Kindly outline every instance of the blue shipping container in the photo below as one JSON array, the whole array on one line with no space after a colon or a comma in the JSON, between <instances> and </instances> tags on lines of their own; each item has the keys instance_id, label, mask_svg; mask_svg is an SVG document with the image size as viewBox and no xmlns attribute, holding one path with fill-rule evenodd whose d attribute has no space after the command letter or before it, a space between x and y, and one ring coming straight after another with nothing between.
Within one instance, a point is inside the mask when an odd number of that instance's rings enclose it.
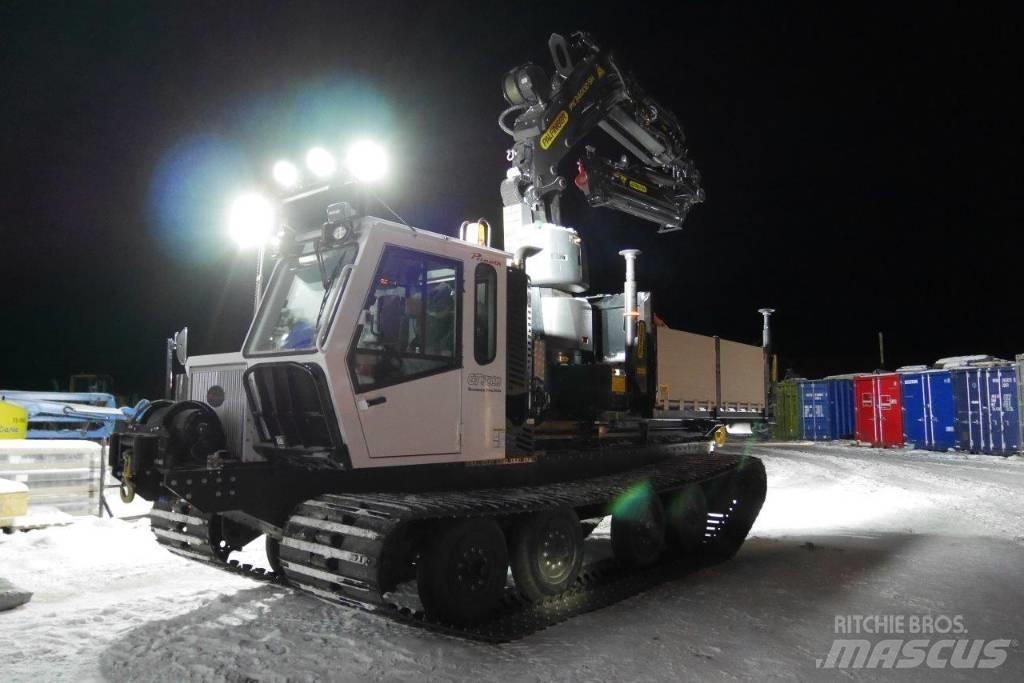
<instances>
[{"instance_id":1,"label":"blue shipping container","mask_svg":"<svg viewBox=\"0 0 1024 683\"><path fill-rule=\"evenodd\" d=\"M956 409L956 428L958 447L966 452L1002 455L1015 454L1020 449L1019 416L1016 375L1013 366L980 367L952 369L953 390Z\"/></svg>"},{"instance_id":2,"label":"blue shipping container","mask_svg":"<svg viewBox=\"0 0 1024 683\"><path fill-rule=\"evenodd\" d=\"M853 384L851 379L824 379L826 380L805 381L800 383L801 428L802 438L809 440L830 440L852 438L854 430Z\"/></svg>"},{"instance_id":3,"label":"blue shipping container","mask_svg":"<svg viewBox=\"0 0 1024 683\"><path fill-rule=\"evenodd\" d=\"M901 383L904 441L915 448L942 451L955 448L957 444L954 403L951 374L947 369L926 371L901 373Z\"/></svg>"}]
</instances>

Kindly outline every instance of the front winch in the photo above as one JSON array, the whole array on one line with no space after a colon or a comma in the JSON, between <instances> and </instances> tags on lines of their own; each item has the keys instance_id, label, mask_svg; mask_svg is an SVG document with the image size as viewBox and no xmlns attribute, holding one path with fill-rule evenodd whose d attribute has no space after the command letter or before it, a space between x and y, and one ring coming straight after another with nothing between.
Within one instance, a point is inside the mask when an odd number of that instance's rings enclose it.
<instances>
[{"instance_id":1,"label":"front winch","mask_svg":"<svg viewBox=\"0 0 1024 683\"><path fill-rule=\"evenodd\" d=\"M220 420L211 407L198 401L174 401L163 400L152 403L111 437L108 460L112 475L121 482L120 492L123 502L131 502L137 493L150 500L159 496L165 474L175 469L205 467L209 458L225 448L226 439Z\"/></svg>"}]
</instances>

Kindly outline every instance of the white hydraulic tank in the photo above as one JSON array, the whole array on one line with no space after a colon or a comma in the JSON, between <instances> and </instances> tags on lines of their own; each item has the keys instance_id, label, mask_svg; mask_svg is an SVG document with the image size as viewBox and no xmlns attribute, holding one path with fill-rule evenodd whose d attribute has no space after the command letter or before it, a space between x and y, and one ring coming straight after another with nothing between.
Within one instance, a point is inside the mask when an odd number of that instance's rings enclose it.
<instances>
[{"instance_id":1,"label":"white hydraulic tank","mask_svg":"<svg viewBox=\"0 0 1024 683\"><path fill-rule=\"evenodd\" d=\"M574 229L550 223L536 222L522 225L505 225L505 250L514 253L524 246L532 246L542 251L526 260L526 271L533 287L547 287L570 293L580 293L589 289L589 279L581 239Z\"/></svg>"}]
</instances>

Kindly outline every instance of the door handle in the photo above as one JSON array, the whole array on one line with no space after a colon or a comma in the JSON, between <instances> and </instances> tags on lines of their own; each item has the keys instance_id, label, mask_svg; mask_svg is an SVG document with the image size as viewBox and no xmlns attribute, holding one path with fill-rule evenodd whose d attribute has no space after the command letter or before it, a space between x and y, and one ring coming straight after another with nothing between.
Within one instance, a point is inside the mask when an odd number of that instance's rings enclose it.
<instances>
[{"instance_id":1,"label":"door handle","mask_svg":"<svg viewBox=\"0 0 1024 683\"><path fill-rule=\"evenodd\" d=\"M366 406L370 407L386 403L387 399L386 396L379 396L371 399L366 400Z\"/></svg>"}]
</instances>

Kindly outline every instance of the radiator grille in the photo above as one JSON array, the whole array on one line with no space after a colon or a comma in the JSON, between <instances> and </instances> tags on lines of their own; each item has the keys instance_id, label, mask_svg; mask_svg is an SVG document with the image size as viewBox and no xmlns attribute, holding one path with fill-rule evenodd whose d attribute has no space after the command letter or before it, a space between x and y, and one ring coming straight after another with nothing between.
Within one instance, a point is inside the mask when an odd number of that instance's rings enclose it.
<instances>
[{"instance_id":1,"label":"radiator grille","mask_svg":"<svg viewBox=\"0 0 1024 683\"><path fill-rule=\"evenodd\" d=\"M188 398L209 404L220 418L227 440L228 451L244 460L252 459L253 455L249 446L250 438L246 402L242 381L245 368L244 362L203 366L191 365L188 381Z\"/></svg>"}]
</instances>

